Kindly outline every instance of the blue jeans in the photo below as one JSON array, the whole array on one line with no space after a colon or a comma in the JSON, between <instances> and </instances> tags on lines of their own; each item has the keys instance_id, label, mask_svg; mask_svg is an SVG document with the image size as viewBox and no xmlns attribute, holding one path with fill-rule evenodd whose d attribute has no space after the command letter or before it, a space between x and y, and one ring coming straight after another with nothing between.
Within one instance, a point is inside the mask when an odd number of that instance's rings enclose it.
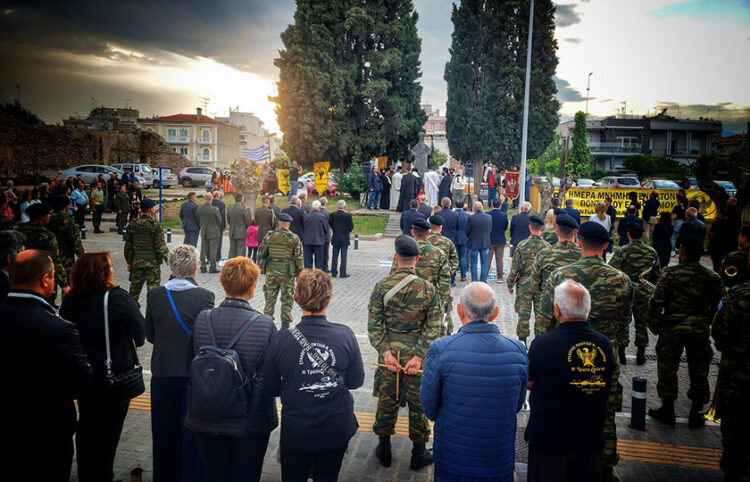
<instances>
[{"instance_id":1,"label":"blue jeans","mask_svg":"<svg viewBox=\"0 0 750 482\"><path fill-rule=\"evenodd\" d=\"M290 180L290 189L288 193L287 194L287 198L290 202L292 196L297 195L298 189L298 180L294 179L296 180Z\"/></svg>"},{"instance_id":2,"label":"blue jeans","mask_svg":"<svg viewBox=\"0 0 750 482\"><path fill-rule=\"evenodd\" d=\"M377 191L373 191L369 193L369 198L367 206L368 210L372 207L376 209L378 209L380 196L381 192Z\"/></svg>"},{"instance_id":3,"label":"blue jeans","mask_svg":"<svg viewBox=\"0 0 750 482\"><path fill-rule=\"evenodd\" d=\"M489 188L488 189L488 197L487 201L488 207L492 207L492 201L495 199L496 195L496 189L493 187Z\"/></svg>"},{"instance_id":4,"label":"blue jeans","mask_svg":"<svg viewBox=\"0 0 750 482\"><path fill-rule=\"evenodd\" d=\"M469 249L469 253L471 264L471 272L472 282L480 281L486 283L487 281L489 265L489 247L484 249ZM477 255L481 264L481 276L477 279Z\"/></svg>"},{"instance_id":5,"label":"blue jeans","mask_svg":"<svg viewBox=\"0 0 750 482\"><path fill-rule=\"evenodd\" d=\"M676 247L676 241L678 234L679 236L679 231L684 221L685 220L679 219L675 219L674 222L674 230L671 239L672 250L675 251Z\"/></svg>"},{"instance_id":6,"label":"blue jeans","mask_svg":"<svg viewBox=\"0 0 750 482\"><path fill-rule=\"evenodd\" d=\"M456 272L453 273L451 279L451 283L454 284L455 282L456 273L460 271L462 279L466 277L466 272L467 268L466 263L466 259L467 245L456 245L459 261L459 267Z\"/></svg>"}]
</instances>

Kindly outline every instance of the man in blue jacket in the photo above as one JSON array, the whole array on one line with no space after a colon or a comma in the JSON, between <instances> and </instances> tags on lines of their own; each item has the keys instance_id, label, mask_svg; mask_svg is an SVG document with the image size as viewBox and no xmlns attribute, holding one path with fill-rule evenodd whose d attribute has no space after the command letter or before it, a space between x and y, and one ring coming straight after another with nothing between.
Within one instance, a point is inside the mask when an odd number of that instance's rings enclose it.
<instances>
[{"instance_id":1,"label":"man in blue jacket","mask_svg":"<svg viewBox=\"0 0 750 482\"><path fill-rule=\"evenodd\" d=\"M412 224L414 220L418 218L425 219L424 215L418 211L419 204L418 200L414 199L409 203L410 209L405 211L401 214L400 222L400 226L403 235L412 236L411 231Z\"/></svg>"},{"instance_id":2,"label":"man in blue jacket","mask_svg":"<svg viewBox=\"0 0 750 482\"><path fill-rule=\"evenodd\" d=\"M369 201L368 199L367 209L372 209L370 210L378 209L380 195L382 191L382 187L380 179L377 171L377 167L373 165L372 171L368 175L367 182L369 194Z\"/></svg>"},{"instance_id":3,"label":"man in blue jacket","mask_svg":"<svg viewBox=\"0 0 750 482\"><path fill-rule=\"evenodd\" d=\"M525 400L528 378L528 365L525 347L520 342L501 335L497 326L491 323L499 313L494 290L485 283L477 282L465 286L456 309L463 326L456 335L437 339L432 342L426 354L420 392L422 406L428 418L435 421L433 450L436 480L475 480L512 481L515 463L516 414L520 411Z\"/></svg>"},{"instance_id":4,"label":"man in blue jacket","mask_svg":"<svg viewBox=\"0 0 750 482\"><path fill-rule=\"evenodd\" d=\"M570 198L565 200L566 207L562 210L575 220L580 227L581 222L581 218L580 211L574 208L575 201Z\"/></svg>"},{"instance_id":5,"label":"man in blue jacket","mask_svg":"<svg viewBox=\"0 0 750 482\"><path fill-rule=\"evenodd\" d=\"M492 200L493 209L489 211L489 215L492 219L492 226L490 234L490 247L488 268L491 268L493 258L494 258L497 272L497 283L503 283L503 270L504 266L503 261L506 242L505 233L508 227L508 215L500 209L502 204L502 199L499 197Z\"/></svg>"},{"instance_id":6,"label":"man in blue jacket","mask_svg":"<svg viewBox=\"0 0 750 482\"><path fill-rule=\"evenodd\" d=\"M459 258L459 268L461 275L460 281L465 282L467 279L467 252L468 238L466 232L467 223L470 216L464 209L464 205L463 200L458 200L454 202L456 207L454 211L457 215L456 236L456 240L455 242ZM455 272L451 280L451 284L455 286Z\"/></svg>"},{"instance_id":7,"label":"man in blue jacket","mask_svg":"<svg viewBox=\"0 0 750 482\"><path fill-rule=\"evenodd\" d=\"M196 193L191 191L188 195L188 201L181 206L179 215L182 222L182 226L185 236L183 244L190 245L197 247L200 224L197 213L198 206L196 202Z\"/></svg>"},{"instance_id":8,"label":"man in blue jacket","mask_svg":"<svg viewBox=\"0 0 750 482\"><path fill-rule=\"evenodd\" d=\"M446 197L441 200L441 204L442 210L438 213L444 220L442 235L451 240L455 245L457 241L456 239L458 218L458 214L451 210L451 198Z\"/></svg>"}]
</instances>

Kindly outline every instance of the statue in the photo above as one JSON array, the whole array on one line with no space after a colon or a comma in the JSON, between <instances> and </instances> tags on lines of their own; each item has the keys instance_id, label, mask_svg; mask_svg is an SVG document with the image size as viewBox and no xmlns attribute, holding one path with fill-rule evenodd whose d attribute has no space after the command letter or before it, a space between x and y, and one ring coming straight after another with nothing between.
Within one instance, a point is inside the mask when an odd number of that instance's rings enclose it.
<instances>
[{"instance_id":1,"label":"statue","mask_svg":"<svg viewBox=\"0 0 750 482\"><path fill-rule=\"evenodd\" d=\"M424 142L424 132L420 132L420 140L410 151L414 157L413 168L417 168L421 177L428 170L428 159L432 153L432 150Z\"/></svg>"}]
</instances>

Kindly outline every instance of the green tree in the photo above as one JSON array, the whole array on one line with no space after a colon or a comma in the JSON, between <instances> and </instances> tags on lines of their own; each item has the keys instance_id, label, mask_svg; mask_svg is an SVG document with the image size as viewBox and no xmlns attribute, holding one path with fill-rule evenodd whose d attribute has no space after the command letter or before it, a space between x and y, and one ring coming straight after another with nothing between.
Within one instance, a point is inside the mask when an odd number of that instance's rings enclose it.
<instances>
[{"instance_id":1,"label":"green tree","mask_svg":"<svg viewBox=\"0 0 750 482\"><path fill-rule=\"evenodd\" d=\"M366 191L367 183L367 178L362 169L362 165L357 162L352 162L341 177L340 181L338 185L338 190L345 193L349 193L353 199L358 200L360 194Z\"/></svg>"},{"instance_id":2,"label":"green tree","mask_svg":"<svg viewBox=\"0 0 750 482\"><path fill-rule=\"evenodd\" d=\"M588 143L588 138L586 116L584 112L580 111L575 114L574 121L574 127L572 139L572 146L569 152L566 171L571 174L578 177L584 177L588 175L591 169L591 161L592 157Z\"/></svg>"},{"instance_id":3,"label":"green tree","mask_svg":"<svg viewBox=\"0 0 750 482\"><path fill-rule=\"evenodd\" d=\"M738 152L728 156L722 156L712 152L701 154L698 158L690 167L696 178L699 189L707 194L718 208L724 207L729 196L725 189L713 181L720 179L730 179L737 189L736 197L739 210L744 211L746 207L750 205L750 170L743 164L743 152Z\"/></svg>"},{"instance_id":4,"label":"green tree","mask_svg":"<svg viewBox=\"0 0 750 482\"><path fill-rule=\"evenodd\" d=\"M444 165L448 161L448 157L445 153L438 149L435 149L433 155L430 159L429 165L436 169L437 169Z\"/></svg>"},{"instance_id":5,"label":"green tree","mask_svg":"<svg viewBox=\"0 0 750 482\"><path fill-rule=\"evenodd\" d=\"M0 105L0 113L6 114L28 125L36 125L41 124L44 122L35 114L21 105L17 99L12 103L4 103Z\"/></svg>"}]
</instances>

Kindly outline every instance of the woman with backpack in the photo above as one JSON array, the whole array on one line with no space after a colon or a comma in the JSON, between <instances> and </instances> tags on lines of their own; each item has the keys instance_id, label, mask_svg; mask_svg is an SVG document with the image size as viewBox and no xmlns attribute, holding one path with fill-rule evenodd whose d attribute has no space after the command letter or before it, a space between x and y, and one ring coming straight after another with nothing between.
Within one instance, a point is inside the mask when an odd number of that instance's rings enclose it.
<instances>
[{"instance_id":1,"label":"woman with backpack","mask_svg":"<svg viewBox=\"0 0 750 482\"><path fill-rule=\"evenodd\" d=\"M271 317L260 313L250 306L249 300L253 298L260 273L259 267L249 258L237 257L228 260L221 270L220 281L227 297L217 308L201 312L196 319L192 332L192 349L194 356L190 366L191 385L185 426L196 434L198 447L205 471L205 480L209 482L259 481L270 434L279 424L274 398L262 392L255 380L264 363L264 356L273 336L277 331Z\"/></svg>"},{"instance_id":2,"label":"woman with backpack","mask_svg":"<svg viewBox=\"0 0 750 482\"><path fill-rule=\"evenodd\" d=\"M365 374L360 350L354 333L348 326L327 321L326 311L331 300L333 286L331 276L318 269L305 269L298 276L294 299L303 311L302 319L293 329L281 332L274 337L265 360L263 375L263 391L271 396L280 396L282 405L282 423L280 443L282 482L306 482L312 466L313 479L317 482L336 481L349 441L358 429L353 407L353 399L350 391L363 385Z\"/></svg>"}]
</instances>

